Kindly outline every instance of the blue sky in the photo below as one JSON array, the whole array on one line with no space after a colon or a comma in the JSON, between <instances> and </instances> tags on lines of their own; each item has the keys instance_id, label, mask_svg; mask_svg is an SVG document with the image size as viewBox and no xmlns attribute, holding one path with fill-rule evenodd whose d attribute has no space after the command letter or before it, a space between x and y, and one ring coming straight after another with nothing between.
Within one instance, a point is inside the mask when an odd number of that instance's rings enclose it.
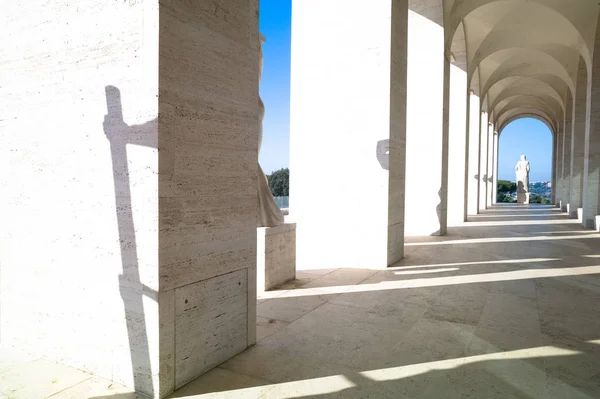
<instances>
[{"instance_id":1,"label":"blue sky","mask_svg":"<svg viewBox=\"0 0 600 399\"><path fill-rule=\"evenodd\" d=\"M519 159L521 154L526 155L531 166L530 177L530 182L543 181L551 181L552 153L552 136L550 131L544 123L532 118L523 118L510 123L501 134L499 142L499 156L498 175L500 179L515 181L515 175L514 168Z\"/></svg>"},{"instance_id":2,"label":"blue sky","mask_svg":"<svg viewBox=\"0 0 600 399\"><path fill-rule=\"evenodd\" d=\"M289 167L289 119L290 97L290 55L291 33L291 0L260 0L260 30L266 37L266 42L263 46L264 62L262 80L260 86L260 95L265 105L265 117L263 123L263 140L259 160L262 168L266 174L284 167Z\"/></svg>"},{"instance_id":3,"label":"blue sky","mask_svg":"<svg viewBox=\"0 0 600 399\"><path fill-rule=\"evenodd\" d=\"M264 171L268 174L283 167L289 167L289 118L290 96L290 55L291 33L291 0L260 0L260 31L267 37L263 48L264 58L263 76L260 87L260 94L266 109L263 125L263 141L260 156L260 162ZM499 169L499 178L514 181L514 167L521 154L526 154L531 164L530 181L549 181L551 177L552 140L550 131L543 123L531 118L525 118L513 122L506 127L500 138Z\"/></svg>"}]
</instances>

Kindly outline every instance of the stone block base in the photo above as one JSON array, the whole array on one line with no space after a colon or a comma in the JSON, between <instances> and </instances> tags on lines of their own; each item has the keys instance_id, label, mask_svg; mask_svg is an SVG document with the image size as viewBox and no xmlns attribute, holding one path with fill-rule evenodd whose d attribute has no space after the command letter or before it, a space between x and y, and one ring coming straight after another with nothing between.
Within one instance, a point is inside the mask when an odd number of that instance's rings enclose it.
<instances>
[{"instance_id":1,"label":"stone block base","mask_svg":"<svg viewBox=\"0 0 600 399\"><path fill-rule=\"evenodd\" d=\"M257 229L257 288L259 292L269 290L286 282L295 279L296 267L296 223L287 223L276 227L262 227Z\"/></svg>"},{"instance_id":2,"label":"stone block base","mask_svg":"<svg viewBox=\"0 0 600 399\"><path fill-rule=\"evenodd\" d=\"M600 232L600 215L596 215L595 217L594 230Z\"/></svg>"},{"instance_id":3,"label":"stone block base","mask_svg":"<svg viewBox=\"0 0 600 399\"><path fill-rule=\"evenodd\" d=\"M567 204L566 204L561 200L559 203L561 211L563 212L567 212Z\"/></svg>"},{"instance_id":4,"label":"stone block base","mask_svg":"<svg viewBox=\"0 0 600 399\"><path fill-rule=\"evenodd\" d=\"M583 208L577 208L576 215L577 220L581 223L583 223Z\"/></svg>"},{"instance_id":5,"label":"stone block base","mask_svg":"<svg viewBox=\"0 0 600 399\"><path fill-rule=\"evenodd\" d=\"M517 203L524 204L529 204L529 193L517 193Z\"/></svg>"}]
</instances>

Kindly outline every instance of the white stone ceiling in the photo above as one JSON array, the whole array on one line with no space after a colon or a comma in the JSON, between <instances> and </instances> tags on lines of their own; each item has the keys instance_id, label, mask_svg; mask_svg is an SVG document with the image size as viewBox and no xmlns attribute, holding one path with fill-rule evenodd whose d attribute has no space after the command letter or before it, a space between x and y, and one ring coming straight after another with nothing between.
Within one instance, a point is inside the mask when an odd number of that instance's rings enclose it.
<instances>
[{"instance_id":1,"label":"white stone ceiling","mask_svg":"<svg viewBox=\"0 0 600 399\"><path fill-rule=\"evenodd\" d=\"M562 122L567 108L566 103L574 98L580 61L586 66L579 72L585 80L591 69L597 21L600 9L599 0L444 0L444 23L446 31L446 46L455 56L456 64L467 71L471 89L479 96L482 102L482 109L491 114L497 128L501 129L512 120L522 116L530 116L540 119L555 131Z\"/></svg>"}]
</instances>

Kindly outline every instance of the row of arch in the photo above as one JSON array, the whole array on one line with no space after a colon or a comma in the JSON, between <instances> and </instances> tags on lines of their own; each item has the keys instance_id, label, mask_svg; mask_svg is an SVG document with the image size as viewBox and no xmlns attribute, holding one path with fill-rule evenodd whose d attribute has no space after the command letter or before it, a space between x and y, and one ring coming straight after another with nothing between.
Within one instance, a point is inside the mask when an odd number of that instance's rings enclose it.
<instances>
[{"instance_id":1,"label":"row of arch","mask_svg":"<svg viewBox=\"0 0 600 399\"><path fill-rule=\"evenodd\" d=\"M547 124L555 132L564 121L568 102L573 101L576 96L578 80L586 80L591 73L596 35L597 19L600 8L596 1L579 1L576 6L568 2L559 2L551 0L445 0L436 4L427 1L429 15L440 14L433 10L436 6L442 8L443 21L438 17L437 22L444 25L446 51L467 74L470 89L479 97L481 110L487 112L496 125L500 129L519 116L535 117Z\"/></svg>"}]
</instances>

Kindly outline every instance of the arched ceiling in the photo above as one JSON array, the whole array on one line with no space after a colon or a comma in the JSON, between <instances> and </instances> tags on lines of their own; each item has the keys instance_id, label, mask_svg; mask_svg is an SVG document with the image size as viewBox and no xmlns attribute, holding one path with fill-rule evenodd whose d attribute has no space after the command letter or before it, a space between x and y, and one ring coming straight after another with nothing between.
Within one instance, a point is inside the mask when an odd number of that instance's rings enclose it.
<instances>
[{"instance_id":1,"label":"arched ceiling","mask_svg":"<svg viewBox=\"0 0 600 399\"><path fill-rule=\"evenodd\" d=\"M492 115L497 128L501 129L513 120L526 115L542 120L554 131L561 124L567 108L566 104L567 98L574 98L577 85L579 62L590 73L600 4L598 0L444 0L444 21L447 51L454 53L456 65L467 71L470 87L480 98L482 109Z\"/></svg>"}]
</instances>

